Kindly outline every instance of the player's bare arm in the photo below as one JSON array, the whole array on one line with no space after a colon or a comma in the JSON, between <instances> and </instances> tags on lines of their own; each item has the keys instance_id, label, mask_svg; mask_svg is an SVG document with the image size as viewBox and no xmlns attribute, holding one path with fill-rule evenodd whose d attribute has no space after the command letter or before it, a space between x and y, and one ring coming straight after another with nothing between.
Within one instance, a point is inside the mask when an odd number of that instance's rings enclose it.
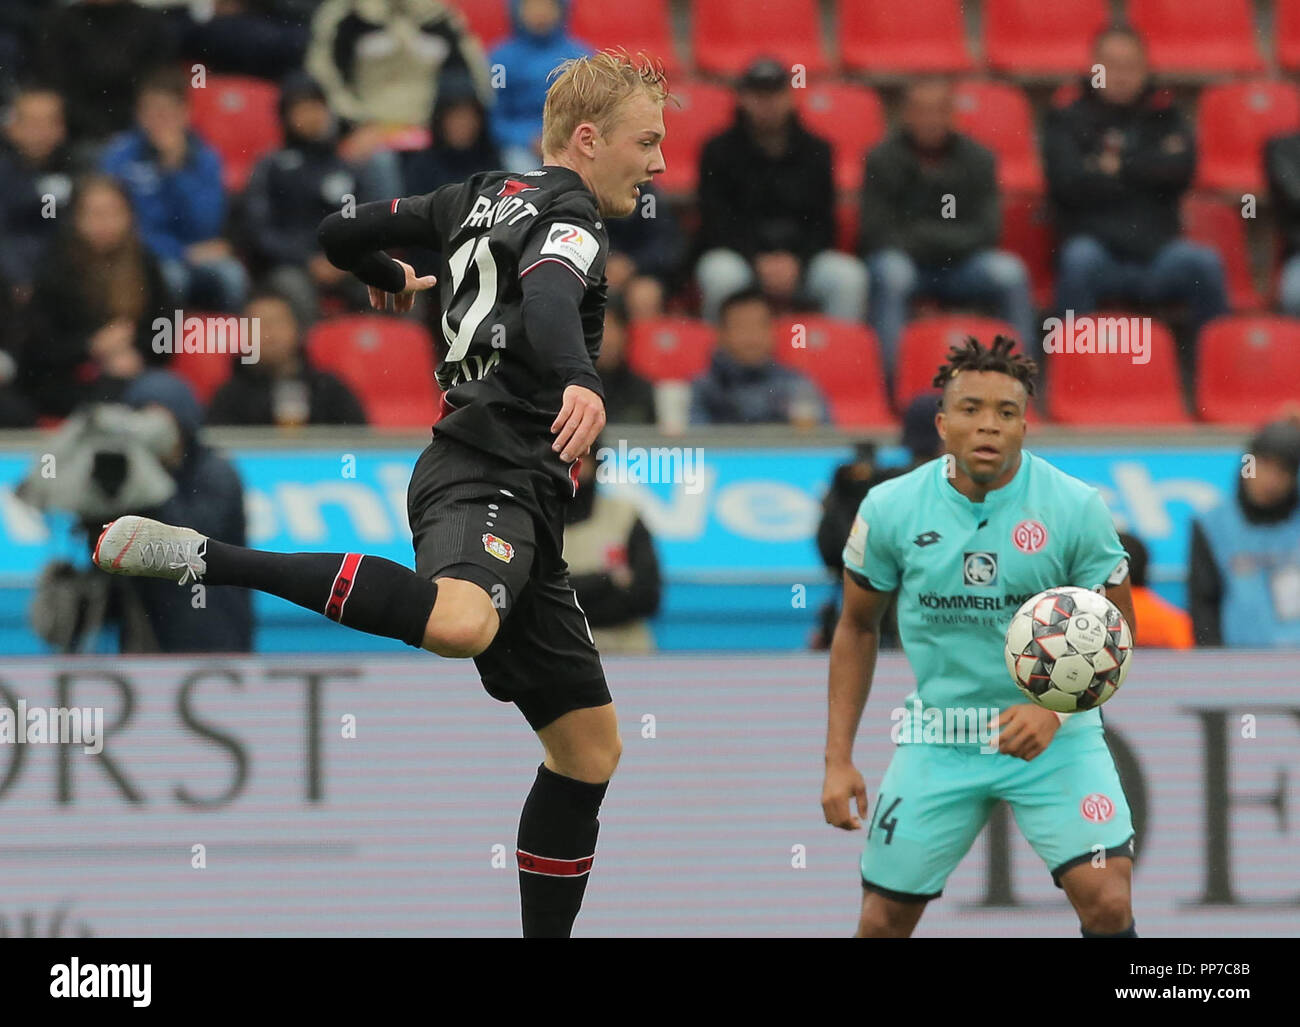
<instances>
[{"instance_id":1,"label":"player's bare arm","mask_svg":"<svg viewBox=\"0 0 1300 1027\"><path fill-rule=\"evenodd\" d=\"M828 696L828 727L825 757L826 772L822 796L822 806L826 822L845 830L859 830L867 814L867 794L864 780L852 763L853 744L870 689L878 652L880 624L894 594L864 588L846 571L844 575L843 607L831 644ZM857 815L852 815L850 799L856 799Z\"/></svg>"}]
</instances>

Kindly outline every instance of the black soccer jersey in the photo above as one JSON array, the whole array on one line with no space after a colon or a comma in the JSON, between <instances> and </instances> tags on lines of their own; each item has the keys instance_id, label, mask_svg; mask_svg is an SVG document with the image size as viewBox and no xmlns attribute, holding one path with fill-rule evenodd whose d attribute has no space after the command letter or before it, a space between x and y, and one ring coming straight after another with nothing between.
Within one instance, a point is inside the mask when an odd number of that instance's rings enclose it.
<instances>
[{"instance_id":1,"label":"black soccer jersey","mask_svg":"<svg viewBox=\"0 0 1300 1027\"><path fill-rule=\"evenodd\" d=\"M437 380L444 394L444 413L433 430L502 457L519 466L540 466L569 481L569 469L551 450L551 426L561 407L564 387L572 382L601 391L592 365L600 350L606 294L604 271L608 248L607 232L592 195L575 172L555 165L522 174L484 172L426 195L393 200L392 216L426 218L441 246L443 259L439 285L442 309L441 326L445 353L440 346ZM558 364L531 344L523 323L523 278L548 263L563 268L580 282L583 290L579 306L586 357Z\"/></svg>"}]
</instances>

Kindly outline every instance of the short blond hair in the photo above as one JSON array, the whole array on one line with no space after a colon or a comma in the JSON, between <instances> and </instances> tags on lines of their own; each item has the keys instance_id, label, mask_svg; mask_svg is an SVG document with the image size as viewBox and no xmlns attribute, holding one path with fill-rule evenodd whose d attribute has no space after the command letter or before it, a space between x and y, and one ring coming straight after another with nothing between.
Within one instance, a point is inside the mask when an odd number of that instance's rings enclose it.
<instances>
[{"instance_id":1,"label":"short blond hair","mask_svg":"<svg viewBox=\"0 0 1300 1027\"><path fill-rule=\"evenodd\" d=\"M662 62L642 52L633 57L623 48L603 50L591 56L566 60L549 74L556 79L548 89L543 112L542 147L543 154L558 154L565 150L575 129L583 122L594 122L603 137L607 137L618 122L627 103L640 93L644 93L661 106L671 98Z\"/></svg>"}]
</instances>

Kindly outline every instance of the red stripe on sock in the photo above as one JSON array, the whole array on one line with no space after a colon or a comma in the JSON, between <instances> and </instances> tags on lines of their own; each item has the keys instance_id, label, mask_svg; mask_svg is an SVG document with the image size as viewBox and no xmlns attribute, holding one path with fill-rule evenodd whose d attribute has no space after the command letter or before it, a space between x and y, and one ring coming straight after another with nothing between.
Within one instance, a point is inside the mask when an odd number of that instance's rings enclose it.
<instances>
[{"instance_id":1,"label":"red stripe on sock","mask_svg":"<svg viewBox=\"0 0 1300 1027\"><path fill-rule=\"evenodd\" d=\"M345 555L334 581L325 614L331 620L340 621L344 606L352 588L356 572L363 554L350 553Z\"/></svg>"},{"instance_id":2,"label":"red stripe on sock","mask_svg":"<svg viewBox=\"0 0 1300 1027\"><path fill-rule=\"evenodd\" d=\"M588 873L592 867L594 855L579 859L570 860L552 859L534 855L518 848L517 853L517 861L520 870L547 876L565 877L580 876Z\"/></svg>"}]
</instances>

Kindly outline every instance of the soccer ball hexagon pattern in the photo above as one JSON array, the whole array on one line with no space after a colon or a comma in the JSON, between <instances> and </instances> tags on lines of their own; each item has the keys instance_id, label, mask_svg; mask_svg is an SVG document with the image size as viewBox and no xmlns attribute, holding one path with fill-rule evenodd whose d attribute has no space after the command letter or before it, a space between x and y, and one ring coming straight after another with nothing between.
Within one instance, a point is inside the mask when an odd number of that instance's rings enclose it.
<instances>
[{"instance_id":1,"label":"soccer ball hexagon pattern","mask_svg":"<svg viewBox=\"0 0 1300 1027\"><path fill-rule=\"evenodd\" d=\"M1131 630L1118 608L1103 595L1080 587L1064 586L1045 590L1025 602L1013 616L1007 631L1004 654L1008 670L1015 684L1033 702L1057 713L1071 713L1093 708L1107 701L1122 684L1130 667L1133 646Z\"/></svg>"}]
</instances>

